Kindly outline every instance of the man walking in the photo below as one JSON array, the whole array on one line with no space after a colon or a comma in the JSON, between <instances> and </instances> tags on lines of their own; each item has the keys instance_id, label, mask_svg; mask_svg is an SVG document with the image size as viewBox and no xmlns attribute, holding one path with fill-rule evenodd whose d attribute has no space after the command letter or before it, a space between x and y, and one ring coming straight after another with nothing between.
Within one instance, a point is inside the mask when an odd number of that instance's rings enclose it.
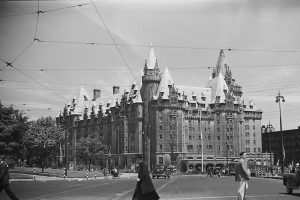
<instances>
[{"instance_id":1,"label":"man walking","mask_svg":"<svg viewBox=\"0 0 300 200\"><path fill-rule=\"evenodd\" d=\"M10 188L9 181L8 164L5 162L4 157L5 156L1 156L0 171L0 194L1 192L4 188L6 192L9 197L13 200L19 200L16 196L12 191Z\"/></svg>"},{"instance_id":2,"label":"man walking","mask_svg":"<svg viewBox=\"0 0 300 200\"><path fill-rule=\"evenodd\" d=\"M248 186L247 180L249 180L250 175L250 171L247 167L245 159L246 154L245 152L241 152L240 155L240 159L236 165L235 176L235 181L239 182L238 195L238 200L245 200L246 190L247 192Z\"/></svg>"}]
</instances>

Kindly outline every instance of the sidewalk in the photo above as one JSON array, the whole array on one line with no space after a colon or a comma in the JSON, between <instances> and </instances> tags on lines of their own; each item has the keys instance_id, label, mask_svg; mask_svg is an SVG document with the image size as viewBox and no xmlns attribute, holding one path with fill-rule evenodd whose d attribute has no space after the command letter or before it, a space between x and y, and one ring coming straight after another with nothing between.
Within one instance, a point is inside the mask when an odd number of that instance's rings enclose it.
<instances>
[{"instance_id":1,"label":"sidewalk","mask_svg":"<svg viewBox=\"0 0 300 200\"><path fill-rule=\"evenodd\" d=\"M81 181L91 180L110 179L117 179L112 177L112 175L110 175L104 176L102 172L100 171L78 171L68 170L68 173L66 177L64 175L65 170L63 169L44 169L43 173L41 168L33 168L17 167L9 170L10 176L10 181L43 181L62 180L66 180L70 181L74 180ZM137 178L137 173L122 173L121 171L119 179L120 178Z\"/></svg>"},{"instance_id":2,"label":"sidewalk","mask_svg":"<svg viewBox=\"0 0 300 200\"><path fill-rule=\"evenodd\" d=\"M105 179L109 180L118 179L120 178L123 179L127 178L130 179L134 178L135 180L137 177L137 173L121 173L119 178L116 178L111 175L105 176L96 176L96 179L95 176L91 176L83 178L67 177L64 178L60 177L47 176L33 175L29 175L29 177L23 178L11 178L10 181L43 181L59 181L57 180L66 181L86 181L101 180Z\"/></svg>"}]
</instances>

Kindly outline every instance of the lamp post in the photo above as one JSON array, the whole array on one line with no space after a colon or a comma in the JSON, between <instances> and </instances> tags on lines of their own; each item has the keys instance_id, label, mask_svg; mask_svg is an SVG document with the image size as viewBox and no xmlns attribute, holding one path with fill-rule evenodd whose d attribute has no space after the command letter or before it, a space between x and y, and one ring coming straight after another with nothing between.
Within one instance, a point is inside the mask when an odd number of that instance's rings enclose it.
<instances>
[{"instance_id":1,"label":"lamp post","mask_svg":"<svg viewBox=\"0 0 300 200\"><path fill-rule=\"evenodd\" d=\"M281 110L281 103L279 102L283 101L281 102L285 102L285 99L284 98L280 93L279 91L278 94L276 97L276 103L279 103L279 107L280 119L280 128L281 138L282 154L282 167L281 165L282 174L283 174L285 154L284 146L283 141L282 125Z\"/></svg>"}]
</instances>

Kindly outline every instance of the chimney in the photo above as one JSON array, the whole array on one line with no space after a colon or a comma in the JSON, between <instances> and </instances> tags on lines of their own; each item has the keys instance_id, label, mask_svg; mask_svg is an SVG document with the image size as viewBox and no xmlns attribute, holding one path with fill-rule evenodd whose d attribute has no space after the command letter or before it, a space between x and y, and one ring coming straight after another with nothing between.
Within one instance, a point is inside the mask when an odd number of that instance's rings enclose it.
<instances>
[{"instance_id":1,"label":"chimney","mask_svg":"<svg viewBox=\"0 0 300 200\"><path fill-rule=\"evenodd\" d=\"M94 89L94 95L93 93L94 97L93 95L93 100L96 101L96 99L101 98L101 90L98 89Z\"/></svg>"},{"instance_id":2,"label":"chimney","mask_svg":"<svg viewBox=\"0 0 300 200\"><path fill-rule=\"evenodd\" d=\"M113 94L118 94L120 89L120 87L118 86L113 86Z\"/></svg>"}]
</instances>

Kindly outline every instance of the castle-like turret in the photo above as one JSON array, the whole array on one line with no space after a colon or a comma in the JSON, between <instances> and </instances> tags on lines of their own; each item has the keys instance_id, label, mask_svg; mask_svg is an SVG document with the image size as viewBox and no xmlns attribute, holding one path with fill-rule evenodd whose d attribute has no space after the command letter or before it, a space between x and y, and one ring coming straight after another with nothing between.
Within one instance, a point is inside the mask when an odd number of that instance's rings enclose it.
<instances>
[{"instance_id":1,"label":"castle-like turret","mask_svg":"<svg viewBox=\"0 0 300 200\"><path fill-rule=\"evenodd\" d=\"M158 88L161 78L161 74L158 66L157 59L155 55L153 47L151 43L149 56L148 60L145 60L145 64L142 77L141 97L144 102L148 102L152 100L154 95L157 93Z\"/></svg>"}]
</instances>

